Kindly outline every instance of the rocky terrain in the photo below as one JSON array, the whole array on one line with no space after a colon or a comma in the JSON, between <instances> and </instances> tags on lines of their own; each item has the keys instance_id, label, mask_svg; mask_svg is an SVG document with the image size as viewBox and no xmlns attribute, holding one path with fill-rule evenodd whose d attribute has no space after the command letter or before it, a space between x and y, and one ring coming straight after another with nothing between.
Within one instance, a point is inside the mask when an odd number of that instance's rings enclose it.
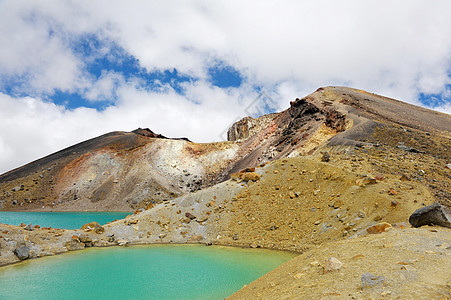
<instances>
[{"instance_id":1,"label":"rocky terrain","mask_svg":"<svg viewBox=\"0 0 451 300\"><path fill-rule=\"evenodd\" d=\"M357 90L338 87L321 88L307 97L293 101L290 108L280 113L265 116L255 119L247 117L239 121L229 129L227 142L200 144L193 143L185 138L169 139L148 129L138 129L132 132L113 132L78 144L6 173L0 176L0 210L33 210L56 211L86 210L91 211L130 211L151 206L223 181L242 169L281 158L315 153L326 147L336 147L359 145L384 145L403 148L407 154L419 152L435 159L446 159L450 157L450 136L448 115L416 107L402 102ZM442 201L448 200L447 187L431 181L430 186ZM438 182L447 182L435 177Z\"/></svg>"},{"instance_id":2,"label":"rocky terrain","mask_svg":"<svg viewBox=\"0 0 451 300\"><path fill-rule=\"evenodd\" d=\"M36 224L19 226L0 225L0 265L18 262L24 259L82 249L86 247L159 243L200 243L295 251L300 255L241 290L231 297L239 299L369 299L373 298L436 299L450 297L451 277L451 229L439 226L414 228L409 223L409 216L416 210L436 202L441 203L444 212L450 207L451 161L451 117L363 91L339 87L328 87L293 102L287 111L257 119L245 119L233 125L228 134L230 142L199 144L157 136L148 130L112 133L77 145L0 176L3 209L35 209L72 210L76 207L89 210L119 210L146 207L124 219L102 226L90 223L79 230L40 228ZM190 184L201 179L194 189Z\"/></svg>"}]
</instances>

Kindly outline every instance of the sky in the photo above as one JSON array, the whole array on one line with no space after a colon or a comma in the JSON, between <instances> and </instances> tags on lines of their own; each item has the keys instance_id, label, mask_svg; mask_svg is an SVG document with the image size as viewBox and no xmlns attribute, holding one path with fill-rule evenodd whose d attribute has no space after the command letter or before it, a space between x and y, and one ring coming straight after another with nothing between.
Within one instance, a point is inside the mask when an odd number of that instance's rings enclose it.
<instances>
[{"instance_id":1,"label":"sky","mask_svg":"<svg viewBox=\"0 0 451 300\"><path fill-rule=\"evenodd\" d=\"M226 130L234 122L247 115L256 116L289 108L290 100L308 95L321 86L338 85L353 87L450 114L451 106L451 0L387 0L235 1L231 0L193 1L35 0L0 0L0 174L84 140L112 131L130 131L139 127L148 128L169 137L187 137L194 142L212 142L226 139Z\"/></svg>"}]
</instances>

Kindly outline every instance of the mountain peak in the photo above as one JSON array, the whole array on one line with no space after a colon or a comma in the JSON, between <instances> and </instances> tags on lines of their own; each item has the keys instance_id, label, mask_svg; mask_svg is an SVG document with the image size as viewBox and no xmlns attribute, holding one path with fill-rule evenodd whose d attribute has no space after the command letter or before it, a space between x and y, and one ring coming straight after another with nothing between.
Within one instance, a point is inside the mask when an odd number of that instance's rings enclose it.
<instances>
[{"instance_id":1,"label":"mountain peak","mask_svg":"<svg viewBox=\"0 0 451 300\"><path fill-rule=\"evenodd\" d=\"M449 115L421 108L393 99L355 89L343 87L323 87L308 95L290 102L290 107L285 111L262 116L258 118L246 117L233 124L228 131L228 142L199 144L190 142L185 138L168 138L147 128L139 128L129 132L112 132L67 148L0 176L0 208L6 210L48 209L57 210L129 210L143 208L153 203L157 203L216 184L228 179L230 175L247 168L253 168L272 161L289 157L304 156L312 157L326 151L355 151L353 147L374 147L384 145L389 149L410 149L434 159L449 159L451 132L448 127L451 122ZM442 183L435 183L431 187L441 200L451 194Z\"/></svg>"}]
</instances>

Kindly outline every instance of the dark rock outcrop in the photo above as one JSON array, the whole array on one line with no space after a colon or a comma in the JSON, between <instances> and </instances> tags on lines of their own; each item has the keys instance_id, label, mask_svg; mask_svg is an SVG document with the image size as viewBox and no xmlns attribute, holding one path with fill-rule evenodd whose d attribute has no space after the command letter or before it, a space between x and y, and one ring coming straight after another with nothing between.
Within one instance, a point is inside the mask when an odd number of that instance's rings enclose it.
<instances>
[{"instance_id":1,"label":"dark rock outcrop","mask_svg":"<svg viewBox=\"0 0 451 300\"><path fill-rule=\"evenodd\" d=\"M148 128L139 128L134 130L131 132L142 136L153 138L168 139L177 140L181 140L190 141L189 139L185 137L177 138L169 138L160 134L157 134Z\"/></svg>"},{"instance_id":2,"label":"dark rock outcrop","mask_svg":"<svg viewBox=\"0 0 451 300\"><path fill-rule=\"evenodd\" d=\"M23 245L18 247L14 250L14 254L21 260L24 260L29 258L30 253L30 249L27 246Z\"/></svg>"},{"instance_id":3,"label":"dark rock outcrop","mask_svg":"<svg viewBox=\"0 0 451 300\"><path fill-rule=\"evenodd\" d=\"M415 227L420 227L424 225L437 225L445 227L451 228L451 218L448 211L444 206L437 203L433 203L435 204L418 209L410 216L409 221L410 224Z\"/></svg>"},{"instance_id":4,"label":"dark rock outcrop","mask_svg":"<svg viewBox=\"0 0 451 300\"><path fill-rule=\"evenodd\" d=\"M153 131L148 128L139 128L132 131L133 133L147 137L154 138L161 138L165 139L168 137L162 136L164 135L154 133Z\"/></svg>"}]
</instances>

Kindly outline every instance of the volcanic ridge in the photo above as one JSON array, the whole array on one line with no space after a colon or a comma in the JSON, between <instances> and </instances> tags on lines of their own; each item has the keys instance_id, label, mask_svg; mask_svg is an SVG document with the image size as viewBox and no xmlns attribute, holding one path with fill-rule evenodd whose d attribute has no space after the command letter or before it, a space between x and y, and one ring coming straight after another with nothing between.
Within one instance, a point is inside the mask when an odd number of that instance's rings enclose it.
<instances>
[{"instance_id":1,"label":"volcanic ridge","mask_svg":"<svg viewBox=\"0 0 451 300\"><path fill-rule=\"evenodd\" d=\"M450 296L451 281L451 235L449 211L451 203L451 116L360 90L343 87L324 87L305 97L294 99L287 110L257 118L246 117L232 125L228 131L228 141L202 144L194 143L185 138L171 139L142 128L129 132L114 132L80 143L8 172L0 176L0 209L27 211L133 211L129 217L105 225L87 224L80 230L70 230L22 226L0 225L0 265L18 262L24 259L56 254L88 247L161 243L197 243L295 251L300 255L237 292L231 299L292 299L319 298L325 299L418 298L438 299ZM409 216L418 209L419 220L410 220L414 226L429 225L417 229L409 224ZM436 213L435 219L420 219L431 213Z\"/></svg>"}]
</instances>

